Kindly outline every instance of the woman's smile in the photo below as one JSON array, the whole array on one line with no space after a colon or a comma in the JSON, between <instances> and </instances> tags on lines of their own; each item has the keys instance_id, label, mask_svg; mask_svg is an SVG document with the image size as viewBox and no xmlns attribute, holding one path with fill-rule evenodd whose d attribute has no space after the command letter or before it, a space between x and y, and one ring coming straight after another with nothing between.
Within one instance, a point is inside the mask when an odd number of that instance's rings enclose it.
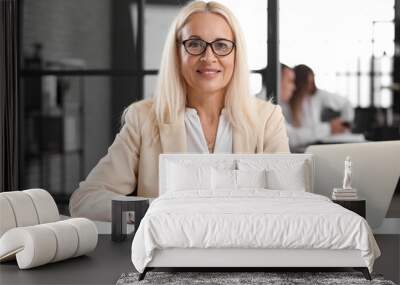
<instances>
[{"instance_id":1,"label":"woman's smile","mask_svg":"<svg viewBox=\"0 0 400 285\"><path fill-rule=\"evenodd\" d=\"M201 76L199 77L210 80L216 78L221 72L221 70L216 68L200 68L195 71Z\"/></svg>"}]
</instances>

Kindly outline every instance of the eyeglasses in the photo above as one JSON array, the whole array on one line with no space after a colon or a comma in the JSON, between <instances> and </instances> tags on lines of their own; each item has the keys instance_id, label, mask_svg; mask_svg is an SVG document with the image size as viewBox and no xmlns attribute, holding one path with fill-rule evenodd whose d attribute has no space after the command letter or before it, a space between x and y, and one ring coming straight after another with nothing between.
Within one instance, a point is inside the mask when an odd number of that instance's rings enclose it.
<instances>
[{"instance_id":1,"label":"eyeglasses","mask_svg":"<svg viewBox=\"0 0 400 285\"><path fill-rule=\"evenodd\" d=\"M189 39L182 41L182 43L185 49L189 54L194 55L200 55L204 53L209 45L210 45L212 50L215 55L220 56L226 56L230 54L234 48L235 47L235 43L229 40L223 39L218 39L212 42L207 42L201 39Z\"/></svg>"}]
</instances>

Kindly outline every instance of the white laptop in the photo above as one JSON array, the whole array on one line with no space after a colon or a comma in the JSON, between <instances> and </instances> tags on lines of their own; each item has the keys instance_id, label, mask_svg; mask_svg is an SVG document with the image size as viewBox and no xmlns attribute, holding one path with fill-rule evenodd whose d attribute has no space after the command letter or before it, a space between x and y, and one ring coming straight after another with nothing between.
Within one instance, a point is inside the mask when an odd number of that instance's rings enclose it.
<instances>
[{"instance_id":1,"label":"white laptop","mask_svg":"<svg viewBox=\"0 0 400 285\"><path fill-rule=\"evenodd\" d=\"M366 214L367 220L373 229L378 228L382 223L385 217L389 207L398 181L400 176L400 141L387 141L383 142L376 142L322 145L314 145L307 148L306 153L313 154L315 169L314 192L331 198L333 188L342 186L342 182L344 170L344 159L349 155L352 160L352 187L357 189L360 198L366 198Z\"/></svg>"}]
</instances>

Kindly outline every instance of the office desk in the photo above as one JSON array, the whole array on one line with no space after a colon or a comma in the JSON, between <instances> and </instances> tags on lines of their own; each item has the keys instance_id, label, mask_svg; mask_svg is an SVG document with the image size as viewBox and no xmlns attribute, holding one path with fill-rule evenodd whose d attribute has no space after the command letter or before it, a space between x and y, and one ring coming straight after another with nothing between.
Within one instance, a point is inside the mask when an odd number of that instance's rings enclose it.
<instances>
[{"instance_id":1,"label":"office desk","mask_svg":"<svg viewBox=\"0 0 400 285\"><path fill-rule=\"evenodd\" d=\"M131 250L132 236L124 242L111 242L111 235L100 235L96 249L88 255L83 256L26 270L19 270L16 261L9 262L0 264L0 285L17 284L115 284L122 273L135 271L130 256Z\"/></svg>"}]
</instances>

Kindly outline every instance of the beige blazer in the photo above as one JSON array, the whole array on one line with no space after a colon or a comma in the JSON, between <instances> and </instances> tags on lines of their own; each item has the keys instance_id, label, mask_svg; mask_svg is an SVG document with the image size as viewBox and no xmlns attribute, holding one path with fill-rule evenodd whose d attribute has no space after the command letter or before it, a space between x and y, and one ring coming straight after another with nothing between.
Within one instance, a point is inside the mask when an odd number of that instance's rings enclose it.
<instances>
[{"instance_id":1,"label":"beige blazer","mask_svg":"<svg viewBox=\"0 0 400 285\"><path fill-rule=\"evenodd\" d=\"M183 111L175 123L158 125L154 115L153 100L149 99L132 104L128 109L125 115L125 124L117 135L113 143L109 148L107 155L102 158L89 174L85 181L81 182L78 189L71 196L69 208L72 216L81 216L96 220L111 221L111 199L118 196L131 194L137 188L137 195L147 197L158 197L158 159L160 153L179 153L186 152L186 137ZM280 107L256 98L255 110L257 114L257 136L251 137L246 136L233 129L233 153L289 153L288 140L283 116Z\"/></svg>"}]
</instances>

